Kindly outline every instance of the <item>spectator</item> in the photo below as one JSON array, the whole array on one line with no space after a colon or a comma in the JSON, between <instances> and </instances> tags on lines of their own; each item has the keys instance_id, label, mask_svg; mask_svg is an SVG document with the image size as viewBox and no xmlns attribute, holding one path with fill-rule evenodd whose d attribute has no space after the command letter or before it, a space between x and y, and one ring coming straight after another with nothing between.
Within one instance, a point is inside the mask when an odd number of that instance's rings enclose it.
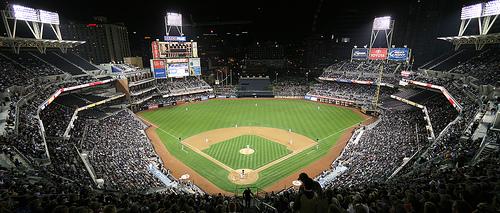
<instances>
[{"instance_id":1,"label":"spectator","mask_svg":"<svg viewBox=\"0 0 500 213\"><path fill-rule=\"evenodd\" d=\"M302 190L297 195L294 202L293 207L294 210L303 213L313 212L317 212L317 206L319 203L319 196L314 190L314 181L304 178L302 179L306 180L303 184Z\"/></svg>"},{"instance_id":2,"label":"spectator","mask_svg":"<svg viewBox=\"0 0 500 213\"><path fill-rule=\"evenodd\" d=\"M253 195L252 190L251 192L250 188L246 188L243 193L243 195L245 202L245 207L248 208L249 208L251 204L251 200Z\"/></svg>"}]
</instances>

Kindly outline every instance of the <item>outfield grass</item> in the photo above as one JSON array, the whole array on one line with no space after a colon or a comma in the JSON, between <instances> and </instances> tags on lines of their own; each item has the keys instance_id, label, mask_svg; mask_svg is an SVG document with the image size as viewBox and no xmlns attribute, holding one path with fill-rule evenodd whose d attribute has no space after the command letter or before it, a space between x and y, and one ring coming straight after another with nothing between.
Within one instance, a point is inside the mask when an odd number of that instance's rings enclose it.
<instances>
[{"instance_id":1,"label":"outfield grass","mask_svg":"<svg viewBox=\"0 0 500 213\"><path fill-rule=\"evenodd\" d=\"M348 109L302 100L258 99L220 100L216 99L192 104L164 108L140 113L144 118L158 126L157 133L168 150L177 158L220 188L227 191L233 191L236 186L227 179L228 172L214 163L189 149L180 145L178 138L185 138L203 132L214 129L237 126L256 126L277 128L286 130L291 129L295 132L315 140L320 139L318 151L315 146L300 153L261 172L258 181L251 185L261 188L268 186L294 172L298 171L324 156L346 129L362 121L362 117Z\"/></svg>"},{"instance_id":2,"label":"outfield grass","mask_svg":"<svg viewBox=\"0 0 500 213\"><path fill-rule=\"evenodd\" d=\"M252 169L254 170L280 158L290 153L286 146L254 135L243 135L209 146L211 147L202 151L233 169ZM245 155L240 153L239 150L245 148L248 144L255 152L250 155Z\"/></svg>"}]
</instances>

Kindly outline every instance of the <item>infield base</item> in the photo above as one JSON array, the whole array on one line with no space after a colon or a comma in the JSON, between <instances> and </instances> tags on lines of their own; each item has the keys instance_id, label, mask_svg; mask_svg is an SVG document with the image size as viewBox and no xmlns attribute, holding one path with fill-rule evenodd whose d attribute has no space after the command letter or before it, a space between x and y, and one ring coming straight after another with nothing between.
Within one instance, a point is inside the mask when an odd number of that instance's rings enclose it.
<instances>
[{"instance_id":1,"label":"infield base","mask_svg":"<svg viewBox=\"0 0 500 213\"><path fill-rule=\"evenodd\" d=\"M240 149L239 152L244 155L249 155L254 153L255 152L254 149L248 148L242 148L244 149Z\"/></svg>"},{"instance_id":2,"label":"infield base","mask_svg":"<svg viewBox=\"0 0 500 213\"><path fill-rule=\"evenodd\" d=\"M254 183L258 180L259 177L258 172L251 169L237 169L229 173L228 178L229 180L235 184L242 185L246 185ZM241 172L244 170L244 174Z\"/></svg>"}]
</instances>

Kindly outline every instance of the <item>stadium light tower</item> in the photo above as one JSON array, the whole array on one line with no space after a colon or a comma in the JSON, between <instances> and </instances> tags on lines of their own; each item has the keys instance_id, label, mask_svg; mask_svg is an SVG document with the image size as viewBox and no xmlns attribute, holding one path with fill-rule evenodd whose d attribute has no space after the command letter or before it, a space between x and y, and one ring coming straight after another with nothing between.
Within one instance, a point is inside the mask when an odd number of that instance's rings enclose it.
<instances>
[{"instance_id":1,"label":"stadium light tower","mask_svg":"<svg viewBox=\"0 0 500 213\"><path fill-rule=\"evenodd\" d=\"M484 30L483 34L487 34L498 17L500 13L500 0L495 0L493 1L485 2L482 16L484 17L484 21L483 26L484 26Z\"/></svg>"},{"instance_id":2,"label":"stadium light tower","mask_svg":"<svg viewBox=\"0 0 500 213\"><path fill-rule=\"evenodd\" d=\"M176 29L180 36L183 36L182 25L183 25L182 20L182 14L179 13L167 12L166 16L164 17L165 19L166 35L169 36L172 29L172 28Z\"/></svg>"},{"instance_id":3,"label":"stadium light tower","mask_svg":"<svg viewBox=\"0 0 500 213\"><path fill-rule=\"evenodd\" d=\"M477 50L481 50L486 44L490 44L499 43L500 37L498 33L489 34L492 27L500 14L500 0L494 0L486 2L479 3L462 7L461 14L461 22L459 30L457 36L447 37L439 37L438 39L450 42L454 44L456 50L460 48L461 45L466 44L474 44ZM475 21L476 18L478 22L478 34L468 35L464 35L471 21Z\"/></svg>"},{"instance_id":4,"label":"stadium light tower","mask_svg":"<svg viewBox=\"0 0 500 213\"><path fill-rule=\"evenodd\" d=\"M28 47L30 48L35 47L42 53L46 53L46 48L51 47L49 48L55 47L60 48L62 52L66 53L68 48L72 48L78 45L85 43L85 41L77 41L63 40L60 28L60 22L58 13L23 6L14 4L9 4L5 9L0 11L0 12L7 37L0 36L0 46L12 47L15 53L19 53L20 47ZM22 23L25 23L34 38L22 38L17 36L16 34ZM43 37L44 29L46 26L50 27L57 39L48 39Z\"/></svg>"},{"instance_id":5,"label":"stadium light tower","mask_svg":"<svg viewBox=\"0 0 500 213\"><path fill-rule=\"evenodd\" d=\"M43 29L45 24L49 25L59 41L63 40L62 38L59 26L59 17L58 13L42 10L32 8L19 5L9 5L6 10L2 10L1 13L7 34L8 38L16 38L17 25L18 21L24 21L35 38L36 39L43 39ZM11 29L10 24L8 20L13 20L13 29Z\"/></svg>"},{"instance_id":6,"label":"stadium light tower","mask_svg":"<svg viewBox=\"0 0 500 213\"><path fill-rule=\"evenodd\" d=\"M483 5L484 4L481 3L477 4L467 6L464 6L461 11L461 23L459 31L458 36L463 36L464 32L465 32L468 26L473 19L477 19L479 23L480 35L482 30L481 21L481 15L482 13Z\"/></svg>"},{"instance_id":7,"label":"stadium light tower","mask_svg":"<svg viewBox=\"0 0 500 213\"><path fill-rule=\"evenodd\" d=\"M382 17L376 17L373 22L372 30L371 35L369 47L370 49L372 48L374 43L378 36L379 32L383 31L384 32L387 45L387 48L391 47L392 42L392 38L394 26L394 20L391 19L391 16L386 16Z\"/></svg>"},{"instance_id":8,"label":"stadium light tower","mask_svg":"<svg viewBox=\"0 0 500 213\"><path fill-rule=\"evenodd\" d=\"M500 0L494 0L488 2L465 6L462 8L461 15L461 23L459 31L458 36L463 36L464 33L472 20L478 19L479 35L487 35L500 13Z\"/></svg>"}]
</instances>

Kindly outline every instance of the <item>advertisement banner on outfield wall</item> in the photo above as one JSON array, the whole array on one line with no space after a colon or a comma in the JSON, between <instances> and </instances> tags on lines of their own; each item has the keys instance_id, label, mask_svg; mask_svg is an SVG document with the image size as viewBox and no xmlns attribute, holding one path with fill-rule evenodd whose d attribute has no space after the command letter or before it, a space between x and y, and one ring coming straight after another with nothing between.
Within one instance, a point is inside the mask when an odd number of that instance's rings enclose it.
<instances>
[{"instance_id":1,"label":"advertisement banner on outfield wall","mask_svg":"<svg viewBox=\"0 0 500 213\"><path fill-rule=\"evenodd\" d=\"M388 49L386 48L371 48L369 54L369 59L372 60L386 60L387 58Z\"/></svg>"},{"instance_id":2,"label":"advertisement banner on outfield wall","mask_svg":"<svg viewBox=\"0 0 500 213\"><path fill-rule=\"evenodd\" d=\"M408 48L390 48L388 54L388 59L394 61L408 61L409 59L409 54L410 52Z\"/></svg>"},{"instance_id":3,"label":"advertisement banner on outfield wall","mask_svg":"<svg viewBox=\"0 0 500 213\"><path fill-rule=\"evenodd\" d=\"M151 65L151 71L152 71L155 78L167 78L166 65L165 60L159 59L160 60L155 59L151 59L150 61Z\"/></svg>"},{"instance_id":4,"label":"advertisement banner on outfield wall","mask_svg":"<svg viewBox=\"0 0 500 213\"><path fill-rule=\"evenodd\" d=\"M367 60L368 58L368 52L369 52L367 48L353 48L352 51L351 59L354 60Z\"/></svg>"}]
</instances>

